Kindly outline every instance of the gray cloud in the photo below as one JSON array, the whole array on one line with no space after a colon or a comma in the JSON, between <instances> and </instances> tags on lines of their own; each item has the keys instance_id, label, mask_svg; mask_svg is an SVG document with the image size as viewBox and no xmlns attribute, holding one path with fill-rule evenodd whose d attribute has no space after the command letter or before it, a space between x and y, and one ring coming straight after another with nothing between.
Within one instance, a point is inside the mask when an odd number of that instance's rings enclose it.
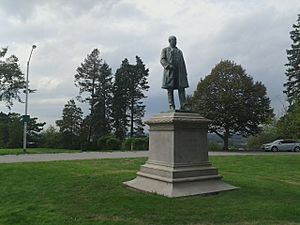
<instances>
[{"instance_id":1,"label":"gray cloud","mask_svg":"<svg viewBox=\"0 0 300 225\"><path fill-rule=\"evenodd\" d=\"M178 36L178 45L183 51L186 59L191 87L186 92L192 93L200 79L209 74L212 68L222 59L230 59L243 66L250 75L256 80L262 81L266 86L276 112L280 112L285 101L285 97L282 93L285 80L284 67L286 60L285 50L290 44L289 33L291 26L295 22L300 9L300 3L295 0L290 0L288 4L278 0L249 1L237 0L223 1L193 0L189 1L173 0L162 1L156 0L149 1L127 0L106 1L92 0L56 0L48 1L26 0L2 0L0 4L0 21L2 25L0 40L1 46L9 46L9 54L16 54L24 71L32 43L39 46L34 52L30 66L30 82L31 88L37 88L38 92L30 96L29 110L32 115L53 124L61 115L62 109L67 100L77 97L78 91L73 82L76 69L87 55L95 48L99 48L103 59L115 70L120 66L122 60L126 57L134 64L135 55L139 55L150 70L149 83L151 88L147 94L149 96L145 101L147 105L146 118L167 108L165 91L160 88L162 76L162 69L159 63L160 50L167 45L167 37L172 34ZM23 113L24 104L16 104L12 111ZM89 106L80 103L86 113ZM7 111L1 103L1 110Z\"/></svg>"}]
</instances>

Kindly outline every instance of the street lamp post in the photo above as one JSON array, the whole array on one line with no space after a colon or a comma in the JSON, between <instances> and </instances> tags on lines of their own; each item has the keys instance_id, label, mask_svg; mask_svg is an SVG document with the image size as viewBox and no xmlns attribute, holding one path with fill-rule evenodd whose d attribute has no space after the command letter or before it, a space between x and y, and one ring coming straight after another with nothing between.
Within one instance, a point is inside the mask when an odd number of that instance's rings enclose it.
<instances>
[{"instance_id":1,"label":"street lamp post","mask_svg":"<svg viewBox=\"0 0 300 225\"><path fill-rule=\"evenodd\" d=\"M24 124L23 142L23 152L26 153L27 141L27 131L28 113L28 92L29 94L28 86L29 80L28 82L29 72L29 65L30 61L33 51L37 46L36 45L32 45L32 48L30 53L29 58L27 62L27 66L26 81L26 88L25 92L26 96L25 101L25 114L23 118Z\"/></svg>"}]
</instances>

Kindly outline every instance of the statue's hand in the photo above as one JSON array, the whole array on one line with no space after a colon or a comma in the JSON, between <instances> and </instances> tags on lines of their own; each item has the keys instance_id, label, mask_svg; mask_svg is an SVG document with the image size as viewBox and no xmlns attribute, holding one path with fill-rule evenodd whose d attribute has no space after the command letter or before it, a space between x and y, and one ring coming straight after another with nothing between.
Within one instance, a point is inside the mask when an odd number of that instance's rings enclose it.
<instances>
[{"instance_id":1,"label":"statue's hand","mask_svg":"<svg viewBox=\"0 0 300 225\"><path fill-rule=\"evenodd\" d=\"M173 66L172 65L168 65L166 69L171 70L173 69Z\"/></svg>"}]
</instances>

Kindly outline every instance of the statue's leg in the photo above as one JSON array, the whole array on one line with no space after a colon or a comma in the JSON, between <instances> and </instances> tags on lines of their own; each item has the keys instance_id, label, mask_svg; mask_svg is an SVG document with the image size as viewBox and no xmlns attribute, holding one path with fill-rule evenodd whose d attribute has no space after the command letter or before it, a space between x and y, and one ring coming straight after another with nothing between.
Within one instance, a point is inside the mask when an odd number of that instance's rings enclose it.
<instances>
[{"instance_id":1,"label":"statue's leg","mask_svg":"<svg viewBox=\"0 0 300 225\"><path fill-rule=\"evenodd\" d=\"M174 95L174 90L172 89L168 89L168 95L169 109L171 110L175 110Z\"/></svg>"},{"instance_id":2,"label":"statue's leg","mask_svg":"<svg viewBox=\"0 0 300 225\"><path fill-rule=\"evenodd\" d=\"M182 110L186 110L186 97L185 88L179 88L178 91L179 98L180 104L180 109Z\"/></svg>"}]
</instances>

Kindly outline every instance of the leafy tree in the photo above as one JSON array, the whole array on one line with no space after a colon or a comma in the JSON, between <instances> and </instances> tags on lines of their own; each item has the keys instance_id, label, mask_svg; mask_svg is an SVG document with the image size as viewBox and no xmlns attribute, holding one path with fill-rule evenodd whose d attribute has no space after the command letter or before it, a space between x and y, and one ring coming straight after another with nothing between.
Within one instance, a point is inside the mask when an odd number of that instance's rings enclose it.
<instances>
[{"instance_id":1,"label":"leafy tree","mask_svg":"<svg viewBox=\"0 0 300 225\"><path fill-rule=\"evenodd\" d=\"M0 113L0 147L20 147L22 146L23 134L23 123L21 114L13 113L4 114L6 113ZM41 123L37 122L37 118L30 118L30 120L28 123L27 136L28 134L28 142L33 142L38 143L40 140L40 132L43 128L46 123Z\"/></svg>"},{"instance_id":2,"label":"leafy tree","mask_svg":"<svg viewBox=\"0 0 300 225\"><path fill-rule=\"evenodd\" d=\"M290 33L290 38L292 39L292 43L291 47L292 48L287 50L287 55L288 63L286 64L287 68L285 73L287 77L288 81L283 85L286 89L284 92L287 96L290 104L299 103L300 101L300 15L299 13L298 18L296 24L293 24L293 29Z\"/></svg>"},{"instance_id":3,"label":"leafy tree","mask_svg":"<svg viewBox=\"0 0 300 225\"><path fill-rule=\"evenodd\" d=\"M48 128L41 133L41 146L49 148L62 148L62 143L61 133L57 131L57 130L54 126L50 125Z\"/></svg>"},{"instance_id":4,"label":"leafy tree","mask_svg":"<svg viewBox=\"0 0 300 225\"><path fill-rule=\"evenodd\" d=\"M75 84L79 89L79 94L78 99L84 102L88 102L90 106L89 128L88 133L87 140L90 141L96 140L97 136L96 132L107 134L109 130L109 112L110 114L109 106L111 103L111 98L108 96L111 96L111 83L112 77L111 70L107 64L100 58L100 52L98 49L94 49L87 57L81 65L81 66L77 68L77 73L75 76Z\"/></svg>"},{"instance_id":5,"label":"leafy tree","mask_svg":"<svg viewBox=\"0 0 300 225\"><path fill-rule=\"evenodd\" d=\"M300 106L299 104L295 104L290 106L288 111L287 112L284 116L280 118L277 124L278 134L279 132L280 137L285 138L289 138L300 139L300 128L299 130L300 124Z\"/></svg>"},{"instance_id":6,"label":"leafy tree","mask_svg":"<svg viewBox=\"0 0 300 225\"><path fill-rule=\"evenodd\" d=\"M6 147L7 144L9 139L9 130L8 132L9 124L9 119L8 115L2 112L0 112L0 148L2 147Z\"/></svg>"},{"instance_id":7,"label":"leafy tree","mask_svg":"<svg viewBox=\"0 0 300 225\"><path fill-rule=\"evenodd\" d=\"M262 127L261 132L253 136L250 136L247 140L247 147L250 149L259 149L263 143L264 144L269 143L277 139L283 138L282 137L278 128L278 120L274 118L266 124L263 124Z\"/></svg>"},{"instance_id":8,"label":"leafy tree","mask_svg":"<svg viewBox=\"0 0 300 225\"><path fill-rule=\"evenodd\" d=\"M128 125L130 129L130 136L144 136L144 125L142 121L145 111L145 106L142 100L147 97L144 92L149 89L147 78L149 73L149 70L145 68L145 66L140 58L136 55L136 64L134 65L129 64L128 60L124 58L120 68L116 72L114 87L113 92L113 112L112 114L115 132L116 137L120 139L124 139L128 130Z\"/></svg>"},{"instance_id":9,"label":"leafy tree","mask_svg":"<svg viewBox=\"0 0 300 225\"><path fill-rule=\"evenodd\" d=\"M192 108L207 118L211 120L209 128L210 131L215 133L223 139L224 143L223 149L228 151L228 140L233 134L237 134L245 136L253 135L259 132L261 128L259 125L266 122L269 118L273 116L273 111L270 107L270 101L266 94L266 87L260 82L254 82L252 77L246 74L245 70L243 68L232 61L226 60L216 65L212 70L210 74L200 81L195 92L191 99Z\"/></svg>"},{"instance_id":10,"label":"leafy tree","mask_svg":"<svg viewBox=\"0 0 300 225\"><path fill-rule=\"evenodd\" d=\"M21 99L19 95L20 94L20 90L24 88L25 87L24 74L22 73L18 63L18 59L15 55L11 55L11 56L3 60L2 58L4 58L6 54L8 49L3 47L1 51L0 49L0 101L6 102L5 103L5 105L10 109L13 105L13 100L17 100L21 103Z\"/></svg>"},{"instance_id":11,"label":"leafy tree","mask_svg":"<svg viewBox=\"0 0 300 225\"><path fill-rule=\"evenodd\" d=\"M74 147L78 148L79 146L79 137L81 128L82 120L82 116L83 114L81 108L76 106L75 102L72 98L72 100L68 101L66 105L64 107L63 112L62 119L56 121L56 124L59 128L60 133L62 133L64 140L63 147L68 148L74 148Z\"/></svg>"}]
</instances>

